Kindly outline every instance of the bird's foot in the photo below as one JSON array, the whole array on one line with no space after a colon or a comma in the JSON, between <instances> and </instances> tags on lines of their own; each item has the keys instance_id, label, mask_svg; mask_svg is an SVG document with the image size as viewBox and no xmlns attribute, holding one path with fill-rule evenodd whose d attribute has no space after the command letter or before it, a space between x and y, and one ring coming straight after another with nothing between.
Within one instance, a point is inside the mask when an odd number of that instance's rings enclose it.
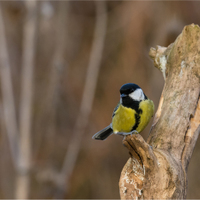
<instances>
[{"instance_id":1,"label":"bird's foot","mask_svg":"<svg viewBox=\"0 0 200 200\"><path fill-rule=\"evenodd\" d=\"M138 134L138 131L134 130L135 131L127 132L120 132L116 133L119 135L128 136L126 135Z\"/></svg>"}]
</instances>

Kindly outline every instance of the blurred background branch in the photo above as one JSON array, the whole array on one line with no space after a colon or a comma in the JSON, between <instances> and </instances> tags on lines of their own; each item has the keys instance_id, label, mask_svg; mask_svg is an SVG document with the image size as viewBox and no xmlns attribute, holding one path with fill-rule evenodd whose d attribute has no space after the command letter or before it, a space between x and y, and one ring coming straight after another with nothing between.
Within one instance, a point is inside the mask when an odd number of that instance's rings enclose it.
<instances>
[{"instance_id":1,"label":"blurred background branch","mask_svg":"<svg viewBox=\"0 0 200 200\"><path fill-rule=\"evenodd\" d=\"M37 1L26 1L24 2L26 10L26 16L24 24L24 33L22 51L22 64L21 87L20 109L19 122L19 128L20 136L18 165L16 179L16 185L15 198L20 199L28 199L30 190L30 172L32 160L32 143L31 139L32 111L33 87L33 71L35 63L35 58L36 36L36 31L37 25L36 27L37 17Z\"/></svg>"},{"instance_id":2,"label":"blurred background branch","mask_svg":"<svg viewBox=\"0 0 200 200\"><path fill-rule=\"evenodd\" d=\"M18 151L19 143L18 132L16 111L14 97L12 82L11 75L11 69L8 51L7 41L6 37L5 28L2 10L1 3L0 4L0 55L0 71L1 81L2 101L3 104L2 109L4 114L4 118L3 119L5 123L6 130L8 137L10 149L11 152L13 165L17 168L18 160Z\"/></svg>"},{"instance_id":3,"label":"blurred background branch","mask_svg":"<svg viewBox=\"0 0 200 200\"><path fill-rule=\"evenodd\" d=\"M73 172L78 155L81 148L81 143L83 135L88 124L89 116L90 115L93 103L98 77L103 51L105 40L107 22L106 3L105 1L95 1L96 11L96 18L95 25L94 34L89 61L86 77L80 108L80 111L78 115L76 120L74 129L72 133L67 152L66 153L61 171L57 180L58 191L55 198L64 198L65 192L67 193L69 189L69 183L72 172Z\"/></svg>"},{"instance_id":4,"label":"blurred background branch","mask_svg":"<svg viewBox=\"0 0 200 200\"><path fill-rule=\"evenodd\" d=\"M67 66L65 54L66 48L66 42L69 41L68 32L68 26L70 15L70 11L69 7L70 5L69 1L63 2L65 1L59 1L58 6L58 14L56 19L55 28L55 39L54 43L53 55L51 60L48 80L47 91L43 98L43 105L40 111L40 116L48 117L48 126L45 128L49 136L45 138L47 143L49 153L51 154L53 150L51 147L55 145L54 141L56 136L56 124L57 108L59 101L61 90L61 82L63 75L64 68L66 70ZM52 12L51 8L48 2L43 2L42 6L44 11L47 16L51 16ZM39 139L37 144L36 149L34 153L36 158L40 153L40 149L43 144L43 139Z\"/></svg>"}]
</instances>

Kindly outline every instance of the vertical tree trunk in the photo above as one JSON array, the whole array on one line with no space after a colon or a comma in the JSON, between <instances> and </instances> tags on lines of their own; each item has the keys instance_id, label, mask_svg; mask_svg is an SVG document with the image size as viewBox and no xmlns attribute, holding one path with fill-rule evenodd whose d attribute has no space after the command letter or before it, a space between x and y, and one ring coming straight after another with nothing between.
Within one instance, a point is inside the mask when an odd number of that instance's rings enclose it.
<instances>
[{"instance_id":1,"label":"vertical tree trunk","mask_svg":"<svg viewBox=\"0 0 200 200\"><path fill-rule=\"evenodd\" d=\"M165 85L161 97L159 106L155 116L153 125L149 136L146 143L140 134L127 136L122 143L128 148L132 156L125 165L122 171L119 183L120 195L122 199L180 199L186 198L187 180L187 168L200 131L200 102L199 98L200 90L200 30L199 26L193 24L185 27L174 43L166 48L157 46L159 47L150 50L150 56L154 61L155 66L162 72L165 79Z\"/></svg>"}]
</instances>

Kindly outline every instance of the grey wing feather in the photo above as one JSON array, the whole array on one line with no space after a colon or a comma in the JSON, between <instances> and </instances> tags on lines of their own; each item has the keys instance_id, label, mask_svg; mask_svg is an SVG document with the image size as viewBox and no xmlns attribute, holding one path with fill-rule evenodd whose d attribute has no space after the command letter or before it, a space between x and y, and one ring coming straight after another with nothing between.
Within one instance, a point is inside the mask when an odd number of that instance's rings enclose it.
<instances>
[{"instance_id":1,"label":"grey wing feather","mask_svg":"<svg viewBox=\"0 0 200 200\"><path fill-rule=\"evenodd\" d=\"M115 112L119 107L120 103L118 103L118 104L114 109L112 116L113 118L115 114Z\"/></svg>"}]
</instances>

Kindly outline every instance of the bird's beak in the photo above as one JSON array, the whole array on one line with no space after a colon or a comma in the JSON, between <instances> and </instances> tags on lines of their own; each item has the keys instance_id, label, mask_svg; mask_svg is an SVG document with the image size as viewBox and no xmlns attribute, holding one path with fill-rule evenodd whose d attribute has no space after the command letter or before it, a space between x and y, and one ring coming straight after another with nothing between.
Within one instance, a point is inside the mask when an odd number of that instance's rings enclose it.
<instances>
[{"instance_id":1,"label":"bird's beak","mask_svg":"<svg viewBox=\"0 0 200 200\"><path fill-rule=\"evenodd\" d=\"M121 94L120 97L122 98L128 96L125 94Z\"/></svg>"}]
</instances>

